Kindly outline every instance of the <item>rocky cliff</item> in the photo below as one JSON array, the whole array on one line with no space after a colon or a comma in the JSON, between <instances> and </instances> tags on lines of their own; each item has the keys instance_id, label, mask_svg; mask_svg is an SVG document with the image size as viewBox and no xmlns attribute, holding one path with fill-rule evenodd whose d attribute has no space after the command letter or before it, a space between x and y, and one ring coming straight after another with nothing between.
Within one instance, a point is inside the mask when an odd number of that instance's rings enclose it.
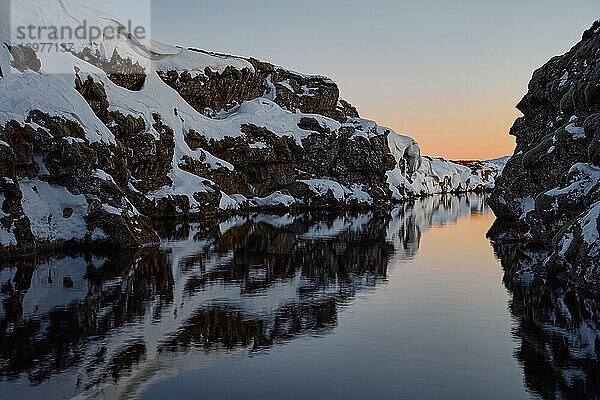
<instances>
[{"instance_id":1,"label":"rocky cliff","mask_svg":"<svg viewBox=\"0 0 600 400\"><path fill-rule=\"evenodd\" d=\"M583 34L582 40L564 55L555 57L534 73L527 93L516 107L525 115L515 121L510 133L517 138L517 148L498 181L490 203L497 216L512 224L507 232L497 228L491 232L495 240L517 240L540 255L536 268L554 273L576 284L596 288L600 283L600 245L598 229L598 220L600 216L600 20Z\"/></svg>"},{"instance_id":2,"label":"rocky cliff","mask_svg":"<svg viewBox=\"0 0 600 400\"><path fill-rule=\"evenodd\" d=\"M107 241L121 247L140 246L158 241L151 218L185 218L252 208L373 208L430 194L489 190L502 166L497 163L456 163L422 156L417 142L359 117L357 110L341 98L338 86L327 77L303 75L259 61L164 45L130 35L93 41L72 39L72 45L36 52L11 31L9 42L0 48L0 201L1 205L0 244L13 253L34 252L51 243ZM107 27L119 24L114 18L63 0L13 0L10 15L2 15L1 26L78 26L85 20L88 26Z\"/></svg>"}]
</instances>

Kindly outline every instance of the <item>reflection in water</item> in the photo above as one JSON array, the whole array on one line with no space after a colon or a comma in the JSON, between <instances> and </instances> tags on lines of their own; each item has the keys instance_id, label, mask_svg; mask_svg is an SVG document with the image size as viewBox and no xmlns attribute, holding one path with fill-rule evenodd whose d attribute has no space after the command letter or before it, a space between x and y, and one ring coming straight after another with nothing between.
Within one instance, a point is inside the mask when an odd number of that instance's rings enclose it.
<instances>
[{"instance_id":1,"label":"reflection in water","mask_svg":"<svg viewBox=\"0 0 600 400\"><path fill-rule=\"evenodd\" d=\"M137 392L154 379L195 367L209 359L235 351L241 354L261 351L301 336L326 335L336 327L338 313L353 300L359 291L372 289L386 282L389 267L411 260L418 251L421 235L432 226L440 226L485 208L484 197L474 196L432 197L395 209L390 215L360 214L328 215L255 215L233 217L220 223L210 222L160 226L163 244L160 250L134 254L119 254L109 258L86 255L49 259L32 266L22 265L0 269L0 390L10 398L70 397L83 392L89 394L102 390L110 396Z\"/></svg>"},{"instance_id":2,"label":"reflection in water","mask_svg":"<svg viewBox=\"0 0 600 400\"><path fill-rule=\"evenodd\" d=\"M552 399L596 399L600 397L600 300L563 286L535 270L533 265L546 258L547 254L524 247L506 237L501 231L501 227L495 226L491 233L493 237L504 237L503 244L493 242L496 253L501 260L504 270L504 283L511 293L512 299L509 305L509 309L516 322L513 334L520 344L515 354L524 371L526 385L531 392L543 398Z\"/></svg>"}]
</instances>

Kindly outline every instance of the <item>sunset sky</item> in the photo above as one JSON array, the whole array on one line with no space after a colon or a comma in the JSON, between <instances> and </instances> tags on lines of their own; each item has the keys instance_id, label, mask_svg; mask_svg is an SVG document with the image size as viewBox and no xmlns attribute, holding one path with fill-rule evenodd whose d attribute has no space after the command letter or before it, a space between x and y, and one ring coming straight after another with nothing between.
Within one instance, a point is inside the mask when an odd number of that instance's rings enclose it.
<instances>
[{"instance_id":1,"label":"sunset sky","mask_svg":"<svg viewBox=\"0 0 600 400\"><path fill-rule=\"evenodd\" d=\"M507 132L519 113L514 107L524 94L533 71L555 55L563 53L580 40L582 32L600 17L600 0L580 0L573 2L546 0L473 0L451 1L358 0L298 1L270 0L223 0L219 1L171 0L152 2L152 37L162 42L258 58L301 72L327 75L339 84L343 97L358 108L362 117L372 119L418 141L424 154L455 159L486 159L512 154L515 140Z\"/></svg>"}]
</instances>

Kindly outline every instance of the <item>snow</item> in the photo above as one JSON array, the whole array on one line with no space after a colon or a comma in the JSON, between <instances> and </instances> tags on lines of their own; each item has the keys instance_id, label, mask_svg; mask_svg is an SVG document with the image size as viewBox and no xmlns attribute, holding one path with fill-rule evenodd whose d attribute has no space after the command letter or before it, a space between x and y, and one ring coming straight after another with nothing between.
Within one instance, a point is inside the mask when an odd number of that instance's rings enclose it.
<instances>
[{"instance_id":1,"label":"snow","mask_svg":"<svg viewBox=\"0 0 600 400\"><path fill-rule=\"evenodd\" d=\"M114 136L110 131L96 116L83 97L77 96L73 86L75 78L74 72L70 74L52 75L29 73L14 73L6 74L5 78L0 80L0 96L3 100L0 104L0 124L4 125L7 121L14 120L23 124L30 111L36 109L42 110L52 116L56 116L75 121L85 128L86 139L92 142L99 142L114 143Z\"/></svg>"},{"instance_id":2,"label":"snow","mask_svg":"<svg viewBox=\"0 0 600 400\"><path fill-rule=\"evenodd\" d=\"M183 170L176 166L169 175L173 182L172 186L165 186L157 190L146 195L150 199L157 201L164 198L171 198L180 195L186 195L190 201L190 211L200 211L204 205L199 203L194 197L194 193L205 193L209 191L203 182L209 182L205 179Z\"/></svg>"},{"instance_id":3,"label":"snow","mask_svg":"<svg viewBox=\"0 0 600 400\"><path fill-rule=\"evenodd\" d=\"M97 169L90 175L93 177L95 177L105 181L109 181L110 182L115 183L115 182L112 176L101 169Z\"/></svg>"},{"instance_id":4,"label":"snow","mask_svg":"<svg viewBox=\"0 0 600 400\"><path fill-rule=\"evenodd\" d=\"M571 134L572 134L573 138L577 140L584 139L586 138L585 132L583 127L578 127L573 123L571 123L565 127L565 130Z\"/></svg>"},{"instance_id":5,"label":"snow","mask_svg":"<svg viewBox=\"0 0 600 400\"><path fill-rule=\"evenodd\" d=\"M48 175L50 174L48 170L43 161L44 157L42 154L34 154L34 161L38 164L39 168L40 166L39 175Z\"/></svg>"},{"instance_id":6,"label":"snow","mask_svg":"<svg viewBox=\"0 0 600 400\"><path fill-rule=\"evenodd\" d=\"M467 166L441 159L421 156L419 146L412 138L396 134L392 131L388 136L388 146L398 165L394 170L387 172L387 182L393 194L393 200L402 200L408 197L454 192L464 192L477 189L493 187L495 178L500 175L509 157L505 157L483 162L482 166L483 170L474 172ZM484 171L492 172L488 178L484 178ZM399 167L403 164L404 168Z\"/></svg>"},{"instance_id":7,"label":"snow","mask_svg":"<svg viewBox=\"0 0 600 400\"><path fill-rule=\"evenodd\" d=\"M334 196L337 200L341 200L345 198L345 194L348 190L338 183L334 181L325 179L312 179L310 180L301 180L298 182L304 183L309 186L309 189L314 192L321 196L324 196L331 190Z\"/></svg>"},{"instance_id":8,"label":"snow","mask_svg":"<svg viewBox=\"0 0 600 400\"><path fill-rule=\"evenodd\" d=\"M86 223L83 217L87 214L88 206L84 195L73 195L65 187L54 187L47 183L38 179L25 179L18 182L23 193L22 206L25 214L29 218L32 232L37 239L53 241L62 240L80 239L84 237L87 231ZM63 218L63 211L66 207L74 210L70 218Z\"/></svg>"},{"instance_id":9,"label":"snow","mask_svg":"<svg viewBox=\"0 0 600 400\"><path fill-rule=\"evenodd\" d=\"M272 194L266 197L262 198L258 198L258 197L251 199L251 204L255 206L262 207L278 206L281 205L288 207L294 204L297 201L291 196L281 193L281 191L277 191Z\"/></svg>"},{"instance_id":10,"label":"snow","mask_svg":"<svg viewBox=\"0 0 600 400\"><path fill-rule=\"evenodd\" d=\"M598 219L600 216L600 202L597 202L590 207L590 211L584 216L581 222L582 232L583 237L585 242L590 246L595 245L596 248L599 244L599 238L600 240L597 224Z\"/></svg>"},{"instance_id":11,"label":"snow","mask_svg":"<svg viewBox=\"0 0 600 400\"><path fill-rule=\"evenodd\" d=\"M487 162L482 163L485 171L492 172L488 178L484 179L483 175L484 171L478 171L473 173L469 167L446 160L426 157L421 157L421 165L414 173L406 175L397 167L395 170L387 172L388 178L388 182L396 200L401 200L406 197L410 197L435 194L455 192L465 192L477 189L488 188L493 187L495 177L502 171L503 166L495 163Z\"/></svg>"},{"instance_id":12,"label":"snow","mask_svg":"<svg viewBox=\"0 0 600 400\"><path fill-rule=\"evenodd\" d=\"M353 184L350 189L351 193L347 198L348 201L352 200L356 200L360 203L370 204L374 203L372 198L368 193L364 191L364 187L363 185Z\"/></svg>"},{"instance_id":13,"label":"snow","mask_svg":"<svg viewBox=\"0 0 600 400\"><path fill-rule=\"evenodd\" d=\"M561 248L561 249L558 254L560 258L561 257L564 258L566 253L570 247L574 238L574 236L572 232L568 232L561 240L560 244Z\"/></svg>"},{"instance_id":14,"label":"snow","mask_svg":"<svg viewBox=\"0 0 600 400\"><path fill-rule=\"evenodd\" d=\"M148 73L147 82L140 92L132 92L116 85L108 79L104 72L68 53L39 53L43 73L17 73L6 74L5 79L0 80L0 97L4 98L0 105L0 124L13 119L23 124L30 110L39 109L53 116L58 116L78 122L84 128L87 141L114 143L114 135L95 115L84 99L74 89L75 74L74 67L78 68L83 79L90 76L105 86L112 111L120 111L126 115L142 116L148 124L149 131L158 138L158 134L148 123L153 121L152 114L157 113L163 117L163 122L175 130L177 143L173 169L170 176L175 183L171 189L165 188L154 193L154 197L183 193L190 195L190 202L197 207L192 193L204 191L203 179L190 178L176 166L184 154L199 159L206 158L206 162L212 169L223 167L233 170L233 166L201 150L193 151L184 143L183 132L195 128L210 137L224 136L222 132L234 132L233 135L241 135L240 126L242 121L261 125L261 119L271 117L275 130L300 131L296 125L301 117L290 114L287 125L278 124L275 120L281 120L277 114L284 110L276 109L269 115L257 115L257 121L248 121L244 112L255 113L262 105L250 106L251 110L240 110L241 116L222 123L205 118L192 108L173 90L166 85L156 74ZM153 42L139 43L115 40L103 41L96 46L104 58L110 58L115 48L122 57L128 57L149 70L186 70L201 73L207 68L219 72L230 66L240 69L245 68L255 71L250 63L242 59L186 50ZM47 0L15 0L20 4L12 8L11 23L27 26L34 25L78 26L80 21L86 20L89 25L103 26L115 24L113 19L97 11L65 1ZM4 70L9 69L7 61L9 56L6 49L2 49L2 66ZM89 44L85 40L75 43L79 51ZM180 118L173 115L173 108L180 110ZM97 177L107 178L103 173Z\"/></svg>"},{"instance_id":15,"label":"snow","mask_svg":"<svg viewBox=\"0 0 600 400\"><path fill-rule=\"evenodd\" d=\"M523 211L522 216L521 214L520 219L522 219L526 218L527 214L530 212L535 210L535 200L531 197L525 197L527 198L520 199L521 210Z\"/></svg>"},{"instance_id":16,"label":"snow","mask_svg":"<svg viewBox=\"0 0 600 400\"><path fill-rule=\"evenodd\" d=\"M3 229L5 228L0 228L0 244L3 246L15 246L17 245L17 241L15 237L13 232Z\"/></svg>"},{"instance_id":17,"label":"snow","mask_svg":"<svg viewBox=\"0 0 600 400\"><path fill-rule=\"evenodd\" d=\"M1 226L0 227L0 244L3 246L13 246L18 245L12 229L14 229L14 223L8 230ZM0 193L0 219L7 216L10 214L5 213L2 209L5 199L4 194Z\"/></svg>"},{"instance_id":18,"label":"snow","mask_svg":"<svg viewBox=\"0 0 600 400\"><path fill-rule=\"evenodd\" d=\"M229 196L223 192L221 190L221 197L219 207L220 210L234 210L239 209L240 205L236 199Z\"/></svg>"},{"instance_id":19,"label":"snow","mask_svg":"<svg viewBox=\"0 0 600 400\"><path fill-rule=\"evenodd\" d=\"M93 54L98 50L104 59L110 59L115 50L124 58L131 58L134 64L137 63L145 69L163 70L170 69L180 72L187 71L193 76L203 74L206 67L216 72L223 72L227 67L232 66L240 70L244 68L254 72L254 68L250 62L238 57L220 55L162 44L151 40L147 38L127 40L125 34L120 37L108 38L102 37L93 41L92 48ZM67 26L74 28L80 25L81 21L86 21L88 26L94 26L102 29L106 27L114 27L126 24L102 12L65 0L13 0L10 19L11 26L47 26L51 24L58 27ZM73 69L63 69L64 65L58 64L56 55L60 52L50 52L43 55L42 64L45 71L51 73L62 73L69 72ZM74 37L67 40L74 43L73 50L78 51L90 46L90 38L80 39ZM20 43L15 28L11 33L10 43ZM48 62L56 62L53 68L44 67ZM8 26L8 20L3 22ZM52 40L45 38L48 42Z\"/></svg>"},{"instance_id":20,"label":"snow","mask_svg":"<svg viewBox=\"0 0 600 400\"><path fill-rule=\"evenodd\" d=\"M391 129L384 127L380 126L374 121L361 118L349 118L346 123L343 124L343 126L348 127L353 127L357 131L354 135L361 136L367 138L372 138L377 136L381 136L385 135L389 133L394 133ZM416 144L416 142L411 138L405 136L397 135L395 136L400 136L400 138L393 138L392 140L397 139L400 147L404 148L408 143L412 144L412 143Z\"/></svg>"},{"instance_id":21,"label":"snow","mask_svg":"<svg viewBox=\"0 0 600 400\"><path fill-rule=\"evenodd\" d=\"M467 181L471 175L471 170L467 167L440 159L424 158L422 171L427 172L423 177L422 173L418 175L419 180L423 188L427 188L426 193L434 192L435 189L430 189L437 183L442 183L446 184L445 190L452 191L456 190L465 191L468 189L467 185Z\"/></svg>"},{"instance_id":22,"label":"snow","mask_svg":"<svg viewBox=\"0 0 600 400\"><path fill-rule=\"evenodd\" d=\"M102 229L97 227L97 228L94 229L91 234L91 237L93 241L98 240L106 239L106 235Z\"/></svg>"},{"instance_id":23,"label":"snow","mask_svg":"<svg viewBox=\"0 0 600 400\"><path fill-rule=\"evenodd\" d=\"M118 208L111 206L107 204L103 204L102 207L107 213L115 215L122 215L123 213L123 209Z\"/></svg>"},{"instance_id":24,"label":"snow","mask_svg":"<svg viewBox=\"0 0 600 400\"><path fill-rule=\"evenodd\" d=\"M569 72L567 71L566 70L560 79L559 86L560 87L564 86L567 82L569 78Z\"/></svg>"},{"instance_id":25,"label":"snow","mask_svg":"<svg viewBox=\"0 0 600 400\"><path fill-rule=\"evenodd\" d=\"M484 185L490 189L494 189L496 179L502 175L507 164L511 157L509 156L505 156L496 159L488 160L484 162L485 168L488 169L497 170L496 175L492 177L492 180L487 182L483 182Z\"/></svg>"},{"instance_id":26,"label":"snow","mask_svg":"<svg viewBox=\"0 0 600 400\"><path fill-rule=\"evenodd\" d=\"M505 156L500 158L484 161L487 163L495 164L496 165L502 168L504 168L511 157L509 156ZM521 153L523 152L518 152Z\"/></svg>"},{"instance_id":27,"label":"snow","mask_svg":"<svg viewBox=\"0 0 600 400\"><path fill-rule=\"evenodd\" d=\"M286 80L279 82L276 83L278 84L289 90L289 91L293 93L295 92L290 83L289 79L286 79Z\"/></svg>"},{"instance_id":28,"label":"snow","mask_svg":"<svg viewBox=\"0 0 600 400\"><path fill-rule=\"evenodd\" d=\"M268 88L263 95L263 97L273 101L275 100L277 96L277 92L276 88L271 79L272 79L272 75L270 73L266 79L266 83Z\"/></svg>"},{"instance_id":29,"label":"snow","mask_svg":"<svg viewBox=\"0 0 600 400\"><path fill-rule=\"evenodd\" d=\"M63 140L64 140L71 145L74 143L84 143L86 142L84 139L72 137L68 136L70 137L64 137Z\"/></svg>"},{"instance_id":30,"label":"snow","mask_svg":"<svg viewBox=\"0 0 600 400\"><path fill-rule=\"evenodd\" d=\"M307 185L311 191L320 196L325 196L330 190L336 200L349 202L347 201L355 200L361 203L372 204L373 200L371 196L365 191L363 185L354 184L349 188L331 179L310 179L308 180L301 180L297 181Z\"/></svg>"},{"instance_id":31,"label":"snow","mask_svg":"<svg viewBox=\"0 0 600 400\"><path fill-rule=\"evenodd\" d=\"M292 113L283 109L271 100L264 98L259 98L245 102L226 113L221 113L221 119L216 120L207 118L199 114L184 103L184 114L183 119L190 120L189 126L185 126L193 129L196 123L196 131L204 135L209 139L221 140L226 136L233 137L242 136L241 125L248 124L263 127L281 137L286 136L293 137L298 145L302 146L302 140L308 137L313 132L300 129L298 125L303 117L310 117L316 119L320 125L333 131L338 130L342 125L338 122L320 115L312 114ZM176 99L180 96L174 91L174 101L183 101ZM174 126L181 125L181 122L173 121Z\"/></svg>"},{"instance_id":32,"label":"snow","mask_svg":"<svg viewBox=\"0 0 600 400\"><path fill-rule=\"evenodd\" d=\"M305 85L304 84L301 88L301 89L303 92L299 94L299 96L303 97L314 97L315 95L315 94L310 92L311 88L310 88Z\"/></svg>"},{"instance_id":33,"label":"snow","mask_svg":"<svg viewBox=\"0 0 600 400\"><path fill-rule=\"evenodd\" d=\"M263 149L268 148L268 145L266 143L262 142L254 142L249 145L250 148L257 149Z\"/></svg>"},{"instance_id":34,"label":"snow","mask_svg":"<svg viewBox=\"0 0 600 400\"><path fill-rule=\"evenodd\" d=\"M577 163L570 168L569 175L572 176L572 180L569 186L561 189L557 188L550 190L545 193L546 195L554 197L566 194L573 198L588 194L600 181L600 168L586 163Z\"/></svg>"},{"instance_id":35,"label":"snow","mask_svg":"<svg viewBox=\"0 0 600 400\"><path fill-rule=\"evenodd\" d=\"M417 170L421 165L421 154L420 149L416 141L409 137L396 134L394 132L390 132L387 139L390 150L396 161L396 162L407 161L409 172Z\"/></svg>"},{"instance_id":36,"label":"snow","mask_svg":"<svg viewBox=\"0 0 600 400\"><path fill-rule=\"evenodd\" d=\"M10 214L5 213L2 209L5 199L5 197L3 193L0 193L0 218L3 218L9 215Z\"/></svg>"}]
</instances>

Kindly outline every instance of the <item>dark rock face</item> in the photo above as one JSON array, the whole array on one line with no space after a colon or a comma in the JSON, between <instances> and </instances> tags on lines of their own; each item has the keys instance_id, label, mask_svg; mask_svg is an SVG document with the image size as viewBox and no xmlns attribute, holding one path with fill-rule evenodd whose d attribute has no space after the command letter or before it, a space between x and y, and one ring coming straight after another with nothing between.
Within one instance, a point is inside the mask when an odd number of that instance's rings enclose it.
<instances>
[{"instance_id":1,"label":"dark rock face","mask_svg":"<svg viewBox=\"0 0 600 400\"><path fill-rule=\"evenodd\" d=\"M296 144L293 138L284 136L280 137L266 129L249 124L242 126L242 132L246 135L235 138L228 137L220 141L208 141L203 137L198 146L213 155L232 164L237 172L228 171L227 177L223 180L218 176L224 173L224 168L213 172L207 170L206 175L202 175L223 183L227 179L234 179L231 186L222 188L229 194L240 193L247 197L260 196L265 196L280 188L284 188L294 182L297 176L293 163L295 156L301 152L301 148ZM251 145L256 142L265 143L264 148L252 148ZM233 191L228 193L228 189Z\"/></svg>"},{"instance_id":2,"label":"dark rock face","mask_svg":"<svg viewBox=\"0 0 600 400\"><path fill-rule=\"evenodd\" d=\"M24 126L13 120L0 129L0 139L9 146L0 145L0 167L3 177L0 188L3 199L1 224L15 235L15 240L11 246L1 249L9 254L27 252L26 247L39 247L47 242L61 242L61 237L54 235L53 230L73 218L74 208L65 206L58 215L49 214L47 224L49 232L47 238L36 237L30 224L32 216L25 213L22 206L24 200L21 183L25 182L40 199L32 197L32 207L46 207L39 200L48 201L48 207L54 207L53 202L62 201L61 197L54 199L40 195L41 185L56 194L55 190L67 190L60 195L74 197L83 195L85 228L78 240L90 242L94 239L92 233L98 228L103 234L103 238L120 248L134 247L159 241L147 218L137 213L126 197L127 189L95 173L100 169L110 167L111 163L104 158L105 152L111 152L110 148L86 140L81 127L76 122L59 117L52 117L38 110L32 110Z\"/></svg>"},{"instance_id":3,"label":"dark rock face","mask_svg":"<svg viewBox=\"0 0 600 400\"><path fill-rule=\"evenodd\" d=\"M358 111L348 103L340 99L340 94L338 86L328 78L316 76L306 76L291 72L254 59L249 59L255 70L251 71L246 68L239 70L233 67L226 68L222 73L214 72L207 68L202 75L193 76L187 71L179 73L175 70L158 72L161 79L175 90L191 105L198 111L207 116L212 117L222 110L227 110L245 101L252 100L266 95L272 97L276 103L284 109L294 112L299 109L302 113L319 114L336 120L343 123L350 117L358 117Z\"/></svg>"},{"instance_id":4,"label":"dark rock face","mask_svg":"<svg viewBox=\"0 0 600 400\"><path fill-rule=\"evenodd\" d=\"M242 132L246 135L235 138L226 138L220 141L207 140L192 133L188 135L190 147L203 149L215 156L232 164L235 168L236 173L222 170L212 171L206 169L199 171L188 164L182 168L201 176L205 176L220 184L221 189L230 194L240 193L248 197L256 196L261 197L266 196L277 190L283 190L295 197L309 202L316 194L310 190L300 194L306 185L296 181L327 176L344 185L361 184L366 183L368 192L378 199L380 205L390 199L385 173L395 167L395 160L390 152L384 135L371 138L352 137L355 131L353 127L345 127L334 133L320 126L316 120L311 118L303 118L298 126L302 129L314 131L302 141L302 146L298 145L293 138L285 136L281 137L266 129L250 124L242 125ZM262 148L250 147L255 143L265 144ZM225 181L229 181L230 185L224 186ZM336 200L336 206L342 205Z\"/></svg>"},{"instance_id":5,"label":"dark rock face","mask_svg":"<svg viewBox=\"0 0 600 400\"><path fill-rule=\"evenodd\" d=\"M563 56L555 57L534 73L527 93L517 107L525 115L516 121L510 133L517 138L516 150L497 182L490 204L497 216L515 222L524 240L534 241L550 251L549 257L541 262L546 269L563 274L565 278L578 284L597 286L600 282L600 254L598 247L598 212L600 208L600 160L598 155L600 138L600 22L596 22L583 36L583 40Z\"/></svg>"},{"instance_id":6,"label":"dark rock face","mask_svg":"<svg viewBox=\"0 0 600 400\"><path fill-rule=\"evenodd\" d=\"M144 85L146 78L146 73L145 69L137 63L133 63L130 58L122 58L115 49L110 60L105 60L98 49L94 53L90 48L86 47L80 52L70 51L73 55L101 69L106 72L109 79L116 84L130 90L139 91Z\"/></svg>"},{"instance_id":7,"label":"dark rock face","mask_svg":"<svg viewBox=\"0 0 600 400\"><path fill-rule=\"evenodd\" d=\"M94 80L90 77L83 83L78 75L75 82L75 88L86 100L94 112L103 123L110 123L112 120L108 112L109 105L104 87L102 84L94 82Z\"/></svg>"},{"instance_id":8,"label":"dark rock face","mask_svg":"<svg viewBox=\"0 0 600 400\"><path fill-rule=\"evenodd\" d=\"M35 51L32 48L21 45L9 47L9 50L12 57L11 66L21 72L28 70L39 72L41 67L41 62L38 58Z\"/></svg>"}]
</instances>

